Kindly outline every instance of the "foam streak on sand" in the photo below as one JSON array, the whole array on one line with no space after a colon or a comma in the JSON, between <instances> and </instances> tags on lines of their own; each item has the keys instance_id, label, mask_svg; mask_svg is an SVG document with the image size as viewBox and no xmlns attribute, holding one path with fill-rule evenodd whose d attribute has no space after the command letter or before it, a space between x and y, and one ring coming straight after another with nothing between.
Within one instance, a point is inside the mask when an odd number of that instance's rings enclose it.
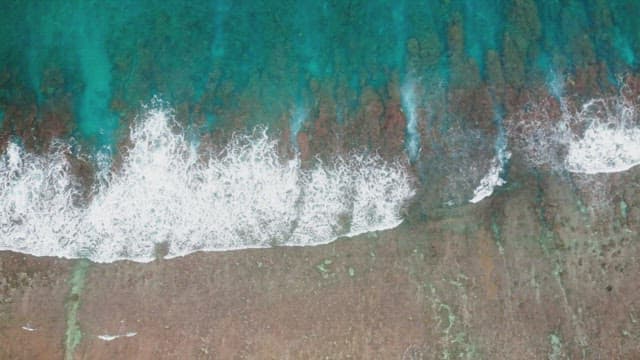
<instances>
[{"instance_id":1,"label":"foam streak on sand","mask_svg":"<svg viewBox=\"0 0 640 360\"><path fill-rule=\"evenodd\" d=\"M137 335L137 332L128 332L128 333L121 335L98 335L97 337L102 340L105 341L109 342L115 340L119 338L126 337L132 337Z\"/></svg>"},{"instance_id":2,"label":"foam streak on sand","mask_svg":"<svg viewBox=\"0 0 640 360\"><path fill-rule=\"evenodd\" d=\"M320 162L308 169L303 169L298 158L283 160L278 156L277 143L269 138L263 129L248 135L236 135L220 153L202 153L183 134L174 132L175 123L172 112L159 106L148 110L131 130L131 145L118 171L99 175L89 203L81 201L83 190L72 175L63 145L54 146L55 150L46 155L33 155L11 142L0 161L0 248L42 256L85 257L98 262L109 262L121 259L152 261L158 244L167 244L169 257L182 256L198 250L214 251L282 245L315 245L329 242L339 237L392 228L402 223L401 208L413 194L410 178L403 165L384 161L376 156L356 155L336 158L328 164Z\"/></svg>"},{"instance_id":3,"label":"foam streak on sand","mask_svg":"<svg viewBox=\"0 0 640 360\"><path fill-rule=\"evenodd\" d=\"M29 324L22 326L21 328L26 331L31 332L33 332L37 330L37 329L33 327Z\"/></svg>"}]
</instances>

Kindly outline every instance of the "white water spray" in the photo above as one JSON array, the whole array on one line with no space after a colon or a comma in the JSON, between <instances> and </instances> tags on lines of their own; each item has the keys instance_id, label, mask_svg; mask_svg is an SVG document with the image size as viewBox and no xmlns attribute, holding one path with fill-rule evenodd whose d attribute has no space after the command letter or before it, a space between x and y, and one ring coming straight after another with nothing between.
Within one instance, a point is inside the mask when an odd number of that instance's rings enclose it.
<instances>
[{"instance_id":1,"label":"white water spray","mask_svg":"<svg viewBox=\"0 0 640 360\"><path fill-rule=\"evenodd\" d=\"M569 145L565 163L566 169L571 172L588 174L609 173L625 171L640 164L640 129L638 122L637 107L626 99L598 99L592 100L585 104L577 115L577 119L589 125L581 136L573 138Z\"/></svg>"},{"instance_id":2,"label":"white water spray","mask_svg":"<svg viewBox=\"0 0 640 360\"><path fill-rule=\"evenodd\" d=\"M474 191L474 197L468 201L471 203L477 203L493 194L494 189L499 186L506 184L506 180L504 180L502 176L506 163L511 156L511 153L505 149L504 149L496 155L491 161L491 165L489 170L485 176L481 179L480 184Z\"/></svg>"},{"instance_id":3,"label":"white water spray","mask_svg":"<svg viewBox=\"0 0 640 360\"><path fill-rule=\"evenodd\" d=\"M416 86L415 81L411 80L402 85L401 90L401 100L403 111L406 117L406 134L405 147L410 160L415 161L418 157L421 149L420 146L420 134L418 128L418 112L416 94Z\"/></svg>"},{"instance_id":4,"label":"white water spray","mask_svg":"<svg viewBox=\"0 0 640 360\"><path fill-rule=\"evenodd\" d=\"M481 179L480 184L474 191L474 197L468 201L471 203L477 203L493 194L494 189L507 183L503 176L508 162L511 157L511 152L507 150L507 140L502 118L499 118L496 122L498 129L498 133L494 147L497 154L492 158L490 168L486 175Z\"/></svg>"},{"instance_id":5,"label":"white water spray","mask_svg":"<svg viewBox=\"0 0 640 360\"><path fill-rule=\"evenodd\" d=\"M626 94L627 90L624 85L619 96L593 99L576 108L572 108L564 99L560 99L560 117L548 113L549 104L542 104L510 120L509 136L526 154L528 160L537 166L547 165L555 170L586 174L609 173L624 171L640 164L640 119L638 112L638 99Z\"/></svg>"},{"instance_id":6,"label":"white water spray","mask_svg":"<svg viewBox=\"0 0 640 360\"><path fill-rule=\"evenodd\" d=\"M83 191L73 176L66 155L68 149L60 145L48 155L34 155L23 151L19 145L11 142L0 160L0 249L16 251L42 256L85 257L97 262L110 262L122 259L146 262L155 259L159 243L167 248L167 257L181 256L197 251L215 251L283 245L316 245L330 242L339 237L392 228L402 223L401 208L414 193L407 170L400 163L388 163L375 156L354 155L346 158L338 157L329 164L319 163L309 169L302 169L298 158L283 160L278 155L276 142L268 137L265 131L256 131L250 135L235 135L221 153L206 154L207 162L201 159L202 154L180 134L172 131L174 120L171 112L161 108L147 110L132 129L130 137L133 144L125 156L120 170L101 175L88 204L80 205Z\"/></svg>"}]
</instances>

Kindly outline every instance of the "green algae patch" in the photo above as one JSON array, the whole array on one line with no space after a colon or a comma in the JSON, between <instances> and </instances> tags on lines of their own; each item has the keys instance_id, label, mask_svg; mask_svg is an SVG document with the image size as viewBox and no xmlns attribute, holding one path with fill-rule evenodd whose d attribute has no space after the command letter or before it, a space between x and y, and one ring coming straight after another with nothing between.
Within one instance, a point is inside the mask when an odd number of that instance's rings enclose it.
<instances>
[{"instance_id":1,"label":"green algae patch","mask_svg":"<svg viewBox=\"0 0 640 360\"><path fill-rule=\"evenodd\" d=\"M501 241L502 237L502 231L498 222L497 223L497 218L496 214L493 214L491 224L491 228L494 239L500 255L504 255L504 248Z\"/></svg>"},{"instance_id":2,"label":"green algae patch","mask_svg":"<svg viewBox=\"0 0 640 360\"><path fill-rule=\"evenodd\" d=\"M621 200L620 203L620 212L622 217L626 222L628 218L628 207L627 203L623 200Z\"/></svg>"},{"instance_id":3,"label":"green algae patch","mask_svg":"<svg viewBox=\"0 0 640 360\"><path fill-rule=\"evenodd\" d=\"M548 359L553 360L563 358L563 353L562 348L563 346L561 337L554 333L553 333L549 335L549 339L551 347L551 354L550 352Z\"/></svg>"},{"instance_id":4,"label":"green algae patch","mask_svg":"<svg viewBox=\"0 0 640 360\"><path fill-rule=\"evenodd\" d=\"M355 277L355 269L353 267L349 267L348 269L348 273L351 278Z\"/></svg>"},{"instance_id":5,"label":"green algae patch","mask_svg":"<svg viewBox=\"0 0 640 360\"><path fill-rule=\"evenodd\" d=\"M82 339L82 332L77 317L78 310L80 305L80 296L84 288L86 276L90 263L87 259L82 259L77 261L72 271L70 282L71 289L65 305L66 311L66 327L64 343L65 353L65 360L73 360L75 349Z\"/></svg>"},{"instance_id":6,"label":"green algae patch","mask_svg":"<svg viewBox=\"0 0 640 360\"><path fill-rule=\"evenodd\" d=\"M329 267L333 262L333 261L329 259L325 259L315 266L316 270L321 274L322 278L326 279L330 276L332 275L331 271Z\"/></svg>"},{"instance_id":7,"label":"green algae patch","mask_svg":"<svg viewBox=\"0 0 640 360\"><path fill-rule=\"evenodd\" d=\"M580 212L580 213L584 214L588 214L588 210L581 199L577 199L577 205Z\"/></svg>"},{"instance_id":8,"label":"green algae patch","mask_svg":"<svg viewBox=\"0 0 640 360\"><path fill-rule=\"evenodd\" d=\"M430 302L430 306L434 322L441 337L442 347L436 351L441 359L475 359L480 357L476 346L471 340L465 331L466 325L457 317L455 308L441 299L435 286L425 281L424 288L426 299ZM460 274L456 279L449 281L460 294L461 298L466 302L467 295L464 291L463 281L469 279L464 274Z\"/></svg>"}]
</instances>

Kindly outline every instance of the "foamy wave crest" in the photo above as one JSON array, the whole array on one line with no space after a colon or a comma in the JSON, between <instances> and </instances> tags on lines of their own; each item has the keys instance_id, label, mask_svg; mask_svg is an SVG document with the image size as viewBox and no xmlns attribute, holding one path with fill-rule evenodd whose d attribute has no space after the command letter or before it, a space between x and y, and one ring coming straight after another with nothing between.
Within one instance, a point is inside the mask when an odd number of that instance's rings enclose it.
<instances>
[{"instance_id":1,"label":"foamy wave crest","mask_svg":"<svg viewBox=\"0 0 640 360\"><path fill-rule=\"evenodd\" d=\"M511 153L505 150L503 153L492 158L491 166L487 174L481 179L480 184L474 191L474 197L468 201L471 203L477 203L493 194L494 189L499 186L506 184L506 180L502 179L502 175L506 161L511 157Z\"/></svg>"},{"instance_id":2,"label":"foamy wave crest","mask_svg":"<svg viewBox=\"0 0 640 360\"><path fill-rule=\"evenodd\" d=\"M546 110L554 107L547 104L543 104L526 113L522 114L510 123L509 135L534 165L549 165L555 170L586 174L607 173L625 171L640 164L640 119L638 115L637 99L625 93L627 88L623 86L619 96L593 99L574 109L562 99L558 110L560 115L552 115Z\"/></svg>"},{"instance_id":3,"label":"foamy wave crest","mask_svg":"<svg viewBox=\"0 0 640 360\"><path fill-rule=\"evenodd\" d=\"M507 140L502 118L498 118L496 122L498 129L498 133L495 144L496 154L492 159L490 168L487 174L481 179L480 184L474 191L474 197L468 201L471 203L477 203L491 195L496 187L506 184L506 181L503 177L507 163L511 157L511 152L507 150Z\"/></svg>"},{"instance_id":4,"label":"foamy wave crest","mask_svg":"<svg viewBox=\"0 0 640 360\"><path fill-rule=\"evenodd\" d=\"M339 237L392 228L402 223L401 211L405 203L414 193L408 173L401 163L387 163L377 156L354 155L346 158L337 157L328 164L320 162L308 169L302 168L299 158L283 159L278 156L277 145L262 129L249 135L235 135L221 152L203 153L181 133L174 132L175 124L171 111L161 108L149 109L133 127L130 136L132 145L125 155L120 170L101 173L88 201L72 172L65 146L58 146L49 155L35 155L25 152L15 143L10 143L0 161L0 248L42 256L85 257L100 263L126 259L143 262L153 260L161 247L168 257L182 256L198 250L212 251L285 245L315 245L329 242Z\"/></svg>"},{"instance_id":5,"label":"foamy wave crest","mask_svg":"<svg viewBox=\"0 0 640 360\"><path fill-rule=\"evenodd\" d=\"M74 204L74 197L79 193L69 172L69 165L63 154L65 152L59 147L48 156L37 156L26 153L16 143L9 143L5 153L0 160L0 248L41 255L56 255L70 257L69 250L80 235L77 224L82 212Z\"/></svg>"},{"instance_id":6,"label":"foamy wave crest","mask_svg":"<svg viewBox=\"0 0 640 360\"><path fill-rule=\"evenodd\" d=\"M600 99L587 102L578 116L581 120L589 125L582 136L574 138L570 143L565 161L566 169L571 172L588 174L622 172L640 164L640 130L637 126L637 120L636 108L632 103L619 99L615 101Z\"/></svg>"}]
</instances>

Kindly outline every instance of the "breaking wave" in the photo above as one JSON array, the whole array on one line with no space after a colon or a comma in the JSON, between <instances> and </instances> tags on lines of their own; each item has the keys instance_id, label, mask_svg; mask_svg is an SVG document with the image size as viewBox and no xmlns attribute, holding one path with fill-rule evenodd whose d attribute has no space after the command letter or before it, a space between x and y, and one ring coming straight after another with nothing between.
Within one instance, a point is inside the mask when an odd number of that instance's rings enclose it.
<instances>
[{"instance_id":1,"label":"breaking wave","mask_svg":"<svg viewBox=\"0 0 640 360\"><path fill-rule=\"evenodd\" d=\"M611 100L603 99L596 99L585 104L578 116L580 120L588 125L582 136L573 138L569 145L565 163L566 169L571 172L589 174L621 172L640 164L640 130L637 123L638 119L636 105L622 99Z\"/></svg>"},{"instance_id":2,"label":"breaking wave","mask_svg":"<svg viewBox=\"0 0 640 360\"><path fill-rule=\"evenodd\" d=\"M502 119L500 118L496 122L498 129L498 133L495 145L496 155L492 158L490 168L488 172L480 181L480 185L475 189L473 198L468 201L471 203L477 203L493 194L494 189L507 183L504 177L507 163L511 157L511 152L507 150L507 138Z\"/></svg>"},{"instance_id":3,"label":"breaking wave","mask_svg":"<svg viewBox=\"0 0 640 360\"><path fill-rule=\"evenodd\" d=\"M624 86L619 95L607 98L595 98L574 109L561 98L558 111L559 115L552 114L553 105L545 103L533 107L533 110L520 114L513 120L509 129L509 135L532 164L538 166L546 165L557 171L568 171L573 173L590 174L622 172L640 164L640 121L637 100L625 93Z\"/></svg>"},{"instance_id":4,"label":"breaking wave","mask_svg":"<svg viewBox=\"0 0 640 360\"><path fill-rule=\"evenodd\" d=\"M89 197L72 170L68 146L57 144L49 154L39 155L26 152L16 142L11 142L0 159L0 248L41 256L84 257L97 262L110 262L123 259L145 262L155 259L161 249L167 257L181 256L197 251L215 251L274 246L301 246L328 243L339 237L392 228L402 223L401 211L405 203L414 193L408 172L400 162L389 163L374 155L339 156L329 163L318 162L309 168L303 168L298 158L282 159L278 154L276 141L269 138L263 129L248 135L235 135L222 151L204 154L180 132L174 132L175 122L171 111L160 107L148 108L131 129L131 144L118 170L111 170L108 159L103 159Z\"/></svg>"},{"instance_id":5,"label":"breaking wave","mask_svg":"<svg viewBox=\"0 0 640 360\"><path fill-rule=\"evenodd\" d=\"M495 188L506 184L506 180L502 177L506 161L508 161L511 156L510 152L505 150L503 153L492 158L490 168L487 174L480 180L480 184L474 191L473 198L468 201L471 203L477 203L493 194Z\"/></svg>"}]
</instances>

